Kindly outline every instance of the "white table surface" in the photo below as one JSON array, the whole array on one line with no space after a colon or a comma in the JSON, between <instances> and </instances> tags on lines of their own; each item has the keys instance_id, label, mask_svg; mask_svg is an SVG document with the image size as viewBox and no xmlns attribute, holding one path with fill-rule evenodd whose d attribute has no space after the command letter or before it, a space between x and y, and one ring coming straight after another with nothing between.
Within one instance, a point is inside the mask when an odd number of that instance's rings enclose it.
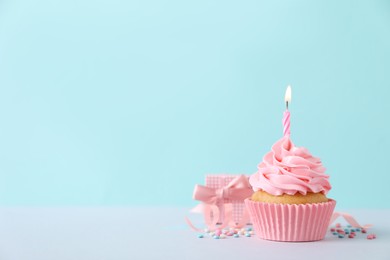
<instances>
[{"instance_id":1,"label":"white table surface","mask_svg":"<svg viewBox=\"0 0 390 260\"><path fill-rule=\"evenodd\" d=\"M25 207L2 207L0 211L0 260L34 260L91 259L95 260L104 259L211 259L310 259L361 259L390 260L390 209L374 210L346 210L364 224L371 223L375 226L368 231L377 234L377 240L367 240L364 235L359 235L353 239L340 239L329 233L323 241L316 242L294 243L265 241L254 237L233 238L216 240L211 238L197 239L197 234L188 228L184 221L184 216L189 216L198 224L202 222L200 216L188 214L188 208L161 207L56 207L49 208Z\"/></svg>"}]
</instances>

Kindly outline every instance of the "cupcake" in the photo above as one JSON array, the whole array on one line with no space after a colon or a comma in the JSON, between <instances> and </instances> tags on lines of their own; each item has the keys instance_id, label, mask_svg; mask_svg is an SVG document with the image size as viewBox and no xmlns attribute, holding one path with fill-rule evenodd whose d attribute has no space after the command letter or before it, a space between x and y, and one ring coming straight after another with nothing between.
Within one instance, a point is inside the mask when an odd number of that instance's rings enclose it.
<instances>
[{"instance_id":1,"label":"cupcake","mask_svg":"<svg viewBox=\"0 0 390 260\"><path fill-rule=\"evenodd\" d=\"M258 171L250 177L249 181L253 188L254 192L251 198L246 199L245 203L247 207L257 235L263 239L279 241L314 241L324 239L329 222L336 204L335 200L330 199L326 195L331 188L329 181L329 176L325 174L325 169L322 164L320 159L312 156L308 150L302 147L296 147L290 139L290 135L286 135L273 145L271 151L264 156L263 161L258 166Z\"/></svg>"}]
</instances>

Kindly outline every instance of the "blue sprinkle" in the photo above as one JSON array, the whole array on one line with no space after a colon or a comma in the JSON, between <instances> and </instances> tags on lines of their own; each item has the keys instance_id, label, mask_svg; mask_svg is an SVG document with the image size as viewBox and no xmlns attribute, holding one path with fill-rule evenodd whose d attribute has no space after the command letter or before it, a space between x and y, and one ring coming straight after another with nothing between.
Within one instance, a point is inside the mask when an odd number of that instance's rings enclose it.
<instances>
[{"instance_id":1,"label":"blue sprinkle","mask_svg":"<svg viewBox=\"0 0 390 260\"><path fill-rule=\"evenodd\" d=\"M344 236L342 235L338 235L338 238L344 238Z\"/></svg>"},{"instance_id":2,"label":"blue sprinkle","mask_svg":"<svg viewBox=\"0 0 390 260\"><path fill-rule=\"evenodd\" d=\"M235 238L239 238L239 235L238 234L234 234L233 237Z\"/></svg>"},{"instance_id":3,"label":"blue sprinkle","mask_svg":"<svg viewBox=\"0 0 390 260\"><path fill-rule=\"evenodd\" d=\"M362 230L359 228L357 228L356 231L359 232Z\"/></svg>"},{"instance_id":4,"label":"blue sprinkle","mask_svg":"<svg viewBox=\"0 0 390 260\"><path fill-rule=\"evenodd\" d=\"M203 234L199 234L198 237L199 238L204 238L204 235Z\"/></svg>"},{"instance_id":5,"label":"blue sprinkle","mask_svg":"<svg viewBox=\"0 0 390 260\"><path fill-rule=\"evenodd\" d=\"M345 234L349 234L349 231L345 231Z\"/></svg>"},{"instance_id":6,"label":"blue sprinkle","mask_svg":"<svg viewBox=\"0 0 390 260\"><path fill-rule=\"evenodd\" d=\"M248 233L246 233L245 235L246 237L250 237L252 236Z\"/></svg>"},{"instance_id":7,"label":"blue sprinkle","mask_svg":"<svg viewBox=\"0 0 390 260\"><path fill-rule=\"evenodd\" d=\"M333 235L338 235L338 232L333 232Z\"/></svg>"},{"instance_id":8,"label":"blue sprinkle","mask_svg":"<svg viewBox=\"0 0 390 260\"><path fill-rule=\"evenodd\" d=\"M355 229L351 229L351 232L355 232L356 230Z\"/></svg>"},{"instance_id":9,"label":"blue sprinkle","mask_svg":"<svg viewBox=\"0 0 390 260\"><path fill-rule=\"evenodd\" d=\"M253 228L250 227L246 228L246 231L252 231L252 229Z\"/></svg>"},{"instance_id":10,"label":"blue sprinkle","mask_svg":"<svg viewBox=\"0 0 390 260\"><path fill-rule=\"evenodd\" d=\"M215 236L212 238L216 239L220 239L220 237L219 236Z\"/></svg>"},{"instance_id":11,"label":"blue sprinkle","mask_svg":"<svg viewBox=\"0 0 390 260\"><path fill-rule=\"evenodd\" d=\"M345 232L349 231L349 229L344 229Z\"/></svg>"}]
</instances>

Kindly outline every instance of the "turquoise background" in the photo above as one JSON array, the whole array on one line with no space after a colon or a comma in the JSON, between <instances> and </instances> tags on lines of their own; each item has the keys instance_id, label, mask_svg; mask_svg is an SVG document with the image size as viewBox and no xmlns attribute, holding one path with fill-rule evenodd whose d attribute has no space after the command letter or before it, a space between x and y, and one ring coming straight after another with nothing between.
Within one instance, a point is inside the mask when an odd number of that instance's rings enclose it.
<instances>
[{"instance_id":1,"label":"turquoise background","mask_svg":"<svg viewBox=\"0 0 390 260\"><path fill-rule=\"evenodd\" d=\"M2 0L0 7L0 205L194 205L192 190L195 183L204 183L205 173L253 173L264 155L282 134L281 120L284 109L284 94L287 84L292 84L291 128L294 144L307 147L315 156L321 157L334 186L329 196L337 199L340 208L390 207L388 192L390 177L389 163L390 57L390 1L208 1L123 1L118 0L102 1L44 1Z\"/></svg>"}]
</instances>

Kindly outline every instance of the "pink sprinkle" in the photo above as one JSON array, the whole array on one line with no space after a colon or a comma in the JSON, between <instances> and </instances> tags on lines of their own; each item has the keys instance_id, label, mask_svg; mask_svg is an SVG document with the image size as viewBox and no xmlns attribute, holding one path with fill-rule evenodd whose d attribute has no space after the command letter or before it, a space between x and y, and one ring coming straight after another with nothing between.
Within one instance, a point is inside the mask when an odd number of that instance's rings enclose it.
<instances>
[{"instance_id":1,"label":"pink sprinkle","mask_svg":"<svg viewBox=\"0 0 390 260\"><path fill-rule=\"evenodd\" d=\"M335 232L336 229L335 228L331 228L330 230L331 232Z\"/></svg>"},{"instance_id":2,"label":"pink sprinkle","mask_svg":"<svg viewBox=\"0 0 390 260\"><path fill-rule=\"evenodd\" d=\"M351 234L347 237L352 238L356 237L355 236Z\"/></svg>"},{"instance_id":3,"label":"pink sprinkle","mask_svg":"<svg viewBox=\"0 0 390 260\"><path fill-rule=\"evenodd\" d=\"M376 238L376 235L374 234L369 234L368 236L367 234L367 239L371 239L369 240L374 239Z\"/></svg>"},{"instance_id":4,"label":"pink sprinkle","mask_svg":"<svg viewBox=\"0 0 390 260\"><path fill-rule=\"evenodd\" d=\"M362 229L361 232L363 233L367 233L366 229Z\"/></svg>"},{"instance_id":5,"label":"pink sprinkle","mask_svg":"<svg viewBox=\"0 0 390 260\"><path fill-rule=\"evenodd\" d=\"M341 230L338 230L338 233L344 235L345 235L345 231Z\"/></svg>"},{"instance_id":6,"label":"pink sprinkle","mask_svg":"<svg viewBox=\"0 0 390 260\"><path fill-rule=\"evenodd\" d=\"M340 223L336 223L336 228L340 228L341 226L341 224Z\"/></svg>"},{"instance_id":7,"label":"pink sprinkle","mask_svg":"<svg viewBox=\"0 0 390 260\"><path fill-rule=\"evenodd\" d=\"M220 236L222 232L220 231L222 230L218 229L215 231L215 235L218 236Z\"/></svg>"}]
</instances>

